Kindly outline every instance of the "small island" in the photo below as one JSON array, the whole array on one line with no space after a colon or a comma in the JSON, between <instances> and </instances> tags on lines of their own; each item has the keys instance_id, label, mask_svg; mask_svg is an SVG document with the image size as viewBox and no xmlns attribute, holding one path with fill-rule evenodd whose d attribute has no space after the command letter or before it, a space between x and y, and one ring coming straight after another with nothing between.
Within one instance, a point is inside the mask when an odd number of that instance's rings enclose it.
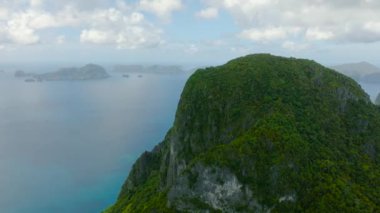
<instances>
[{"instance_id":1,"label":"small island","mask_svg":"<svg viewBox=\"0 0 380 213\"><path fill-rule=\"evenodd\" d=\"M35 76L35 74L33 73L28 73L24 71L20 70L17 70L14 75L16 78L31 78Z\"/></svg>"},{"instance_id":2,"label":"small island","mask_svg":"<svg viewBox=\"0 0 380 213\"><path fill-rule=\"evenodd\" d=\"M103 67L98 65L92 64L88 64L80 68L73 67L69 68L62 68L57 71L42 74L28 73L21 70L16 71L14 75L17 78L24 78L25 82L58 81L70 81L93 80L97 80L104 79L110 77L110 76Z\"/></svg>"},{"instance_id":3,"label":"small island","mask_svg":"<svg viewBox=\"0 0 380 213\"><path fill-rule=\"evenodd\" d=\"M39 80L48 81L65 81L86 80L95 80L104 79L110 77L104 68L98 65L92 64L88 64L83 67L79 68L74 67L70 68L63 68L55 72L48 73L36 75L34 77Z\"/></svg>"}]
</instances>

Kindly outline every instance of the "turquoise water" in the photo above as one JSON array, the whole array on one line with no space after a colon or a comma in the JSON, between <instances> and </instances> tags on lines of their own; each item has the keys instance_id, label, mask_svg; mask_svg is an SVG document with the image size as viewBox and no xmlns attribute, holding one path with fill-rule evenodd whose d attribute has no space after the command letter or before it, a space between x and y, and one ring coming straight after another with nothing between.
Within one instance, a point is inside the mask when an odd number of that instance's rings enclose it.
<instances>
[{"instance_id":1,"label":"turquoise water","mask_svg":"<svg viewBox=\"0 0 380 213\"><path fill-rule=\"evenodd\" d=\"M127 78L123 78L118 75L102 81L26 83L22 80L13 78L11 73L0 73L0 212L14 213L55 212L99 212L114 202L132 164L143 151L151 149L161 141L172 124L179 98L188 75L145 75L141 78L134 74Z\"/></svg>"}]
</instances>

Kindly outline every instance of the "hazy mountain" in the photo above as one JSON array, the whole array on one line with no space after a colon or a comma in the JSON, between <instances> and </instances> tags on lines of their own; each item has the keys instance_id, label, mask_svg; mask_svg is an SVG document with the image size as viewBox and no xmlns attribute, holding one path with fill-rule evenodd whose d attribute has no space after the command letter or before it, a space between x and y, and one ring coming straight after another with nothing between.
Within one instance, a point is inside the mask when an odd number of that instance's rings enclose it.
<instances>
[{"instance_id":1,"label":"hazy mountain","mask_svg":"<svg viewBox=\"0 0 380 213\"><path fill-rule=\"evenodd\" d=\"M150 152L144 152L136 162L123 186L115 205L106 210L106 212L283 212L380 212L380 112L376 106L371 103L368 96L354 80L309 60L291 59L263 54L251 55L233 60L222 66L197 70L189 79L181 96L173 126L161 143Z\"/></svg>"},{"instance_id":2,"label":"hazy mountain","mask_svg":"<svg viewBox=\"0 0 380 213\"><path fill-rule=\"evenodd\" d=\"M361 62L359 63L352 63L339 65L331 67L331 68L356 80L360 80L364 77L375 73L379 73L380 75L380 68L367 62Z\"/></svg>"},{"instance_id":3,"label":"hazy mountain","mask_svg":"<svg viewBox=\"0 0 380 213\"><path fill-rule=\"evenodd\" d=\"M15 70L14 76L18 78L23 78L32 77L36 75L33 73L28 73L21 70L17 70L16 72Z\"/></svg>"},{"instance_id":4,"label":"hazy mountain","mask_svg":"<svg viewBox=\"0 0 380 213\"><path fill-rule=\"evenodd\" d=\"M114 66L114 72L125 73L137 73L142 74L146 73L153 74L180 74L184 72L184 70L179 66L171 66L157 65L151 66L133 65L118 65Z\"/></svg>"},{"instance_id":5,"label":"hazy mountain","mask_svg":"<svg viewBox=\"0 0 380 213\"><path fill-rule=\"evenodd\" d=\"M378 73L374 73L368 74L364 76L361 79L360 77L360 81L368 83L380 83L380 72Z\"/></svg>"}]
</instances>

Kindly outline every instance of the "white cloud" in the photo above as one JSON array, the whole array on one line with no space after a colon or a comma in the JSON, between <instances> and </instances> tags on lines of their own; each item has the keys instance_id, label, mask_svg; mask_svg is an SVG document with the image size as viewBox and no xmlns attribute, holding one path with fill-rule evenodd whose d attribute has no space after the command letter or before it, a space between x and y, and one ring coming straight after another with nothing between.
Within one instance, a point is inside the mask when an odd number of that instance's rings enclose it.
<instances>
[{"instance_id":1,"label":"white cloud","mask_svg":"<svg viewBox=\"0 0 380 213\"><path fill-rule=\"evenodd\" d=\"M58 35L60 36L56 37L56 43L59 44L64 44L66 40L66 37L63 35Z\"/></svg>"},{"instance_id":2,"label":"white cloud","mask_svg":"<svg viewBox=\"0 0 380 213\"><path fill-rule=\"evenodd\" d=\"M43 0L30 0L30 6L33 7L39 7L43 5Z\"/></svg>"},{"instance_id":3,"label":"white cloud","mask_svg":"<svg viewBox=\"0 0 380 213\"><path fill-rule=\"evenodd\" d=\"M8 36L9 40L12 42L25 45L34 44L39 42L40 38L38 35L36 35L34 30L25 26L21 26L11 25L9 29Z\"/></svg>"},{"instance_id":4,"label":"white cloud","mask_svg":"<svg viewBox=\"0 0 380 213\"><path fill-rule=\"evenodd\" d=\"M271 28L259 29L261 28L255 29L256 28L243 30L239 35L239 37L259 42L266 42L271 41L284 39L290 34L294 34L298 32L299 31L295 28L291 29L293 28L273 27L269 27Z\"/></svg>"},{"instance_id":5,"label":"white cloud","mask_svg":"<svg viewBox=\"0 0 380 213\"><path fill-rule=\"evenodd\" d=\"M8 9L0 7L0 44L8 44L12 43L16 44L27 45L38 43L43 39L42 30L54 30L54 28L69 28L82 32L78 36L80 41L84 43L101 44L115 45L115 47L132 49L157 46L162 43L161 30L156 27L145 19L144 15L135 8L120 2L117 5L121 8L95 8L90 10L82 9L74 4L67 4L56 11L47 11L44 7L45 2L42 0L30 0L29 5L26 9ZM64 42L65 38L60 35L54 41L58 44Z\"/></svg>"},{"instance_id":6,"label":"white cloud","mask_svg":"<svg viewBox=\"0 0 380 213\"><path fill-rule=\"evenodd\" d=\"M90 19L90 24L93 28L81 30L80 41L84 43L103 44L113 44L120 49L132 49L157 46L162 43L161 30L156 28L145 20L144 15L137 12L133 12L128 15L124 15L121 11L114 9L110 9L106 11L100 10L96 13L91 14Z\"/></svg>"},{"instance_id":7,"label":"white cloud","mask_svg":"<svg viewBox=\"0 0 380 213\"><path fill-rule=\"evenodd\" d=\"M9 16L8 12L9 11L5 8L0 7L0 21L3 20L4 20Z\"/></svg>"},{"instance_id":8,"label":"white cloud","mask_svg":"<svg viewBox=\"0 0 380 213\"><path fill-rule=\"evenodd\" d=\"M142 10L147 11L153 13L159 17L165 19L166 19L170 18L172 13L179 10L183 7L182 2L181 0L140 0L139 5Z\"/></svg>"},{"instance_id":9,"label":"white cloud","mask_svg":"<svg viewBox=\"0 0 380 213\"><path fill-rule=\"evenodd\" d=\"M213 19L217 18L219 14L219 10L216 8L212 7L208 7L208 8L202 10L196 13L196 17L207 19Z\"/></svg>"},{"instance_id":10,"label":"white cloud","mask_svg":"<svg viewBox=\"0 0 380 213\"><path fill-rule=\"evenodd\" d=\"M268 29L248 29L241 32L240 35L241 38L247 39L255 41L267 41L281 39L285 38L287 34L283 29L279 28L270 28Z\"/></svg>"},{"instance_id":11,"label":"white cloud","mask_svg":"<svg viewBox=\"0 0 380 213\"><path fill-rule=\"evenodd\" d=\"M289 0L285 1L279 0L204 0L206 7L211 7L227 11L235 20L241 30L240 37L254 41L262 39L267 40L295 40L318 41L349 42L375 42L380 41L380 27L375 23L380 23L380 1L368 0ZM291 28L298 28L300 33L295 34L282 32L280 29L272 29L274 25L284 29Z\"/></svg>"},{"instance_id":12,"label":"white cloud","mask_svg":"<svg viewBox=\"0 0 380 213\"><path fill-rule=\"evenodd\" d=\"M112 32L107 31L103 31L95 29L90 29L88 30L83 30L81 33L80 37L80 41L84 43L105 44L107 44L112 43L114 35L113 36Z\"/></svg>"},{"instance_id":13,"label":"white cloud","mask_svg":"<svg viewBox=\"0 0 380 213\"><path fill-rule=\"evenodd\" d=\"M185 52L192 55L198 53L199 51L199 50L198 46L194 44L190 44L190 46L189 44L185 50Z\"/></svg>"},{"instance_id":14,"label":"white cloud","mask_svg":"<svg viewBox=\"0 0 380 213\"><path fill-rule=\"evenodd\" d=\"M375 21L370 21L364 24L364 29L369 31L371 32L380 33L380 21L374 22Z\"/></svg>"},{"instance_id":15,"label":"white cloud","mask_svg":"<svg viewBox=\"0 0 380 213\"><path fill-rule=\"evenodd\" d=\"M323 31L318 28L312 28L307 30L305 35L307 39L312 40L329 40L333 38L334 38L334 33L329 31Z\"/></svg>"},{"instance_id":16,"label":"white cloud","mask_svg":"<svg viewBox=\"0 0 380 213\"><path fill-rule=\"evenodd\" d=\"M74 25L80 21L80 19L73 20L72 16L74 15L71 10L64 9L54 15L44 10L30 8L26 10L16 11L0 10L0 28L2 29L0 32L0 38L2 38L0 42L7 43L13 43L27 45L38 43L40 40L40 36L38 33L39 30L50 28L54 28L66 26ZM7 14L7 17L2 19L1 13Z\"/></svg>"},{"instance_id":17,"label":"white cloud","mask_svg":"<svg viewBox=\"0 0 380 213\"><path fill-rule=\"evenodd\" d=\"M282 45L283 48L291 51L299 51L307 49L309 46L308 44L302 43L298 43L291 41L285 41Z\"/></svg>"}]
</instances>

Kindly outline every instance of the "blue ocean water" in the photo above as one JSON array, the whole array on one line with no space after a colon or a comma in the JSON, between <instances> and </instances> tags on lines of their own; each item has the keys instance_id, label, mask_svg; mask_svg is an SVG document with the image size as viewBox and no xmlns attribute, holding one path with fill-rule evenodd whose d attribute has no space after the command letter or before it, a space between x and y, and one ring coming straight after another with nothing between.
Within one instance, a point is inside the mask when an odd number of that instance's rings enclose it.
<instances>
[{"instance_id":1,"label":"blue ocean water","mask_svg":"<svg viewBox=\"0 0 380 213\"><path fill-rule=\"evenodd\" d=\"M132 75L128 78L123 78L117 74L107 80L75 82L43 82L27 83L22 80L14 78L11 73L0 73L0 212L11 213L35 213L53 212L58 213L99 212L114 202L132 164L143 151L150 150L161 141L172 124L179 99L188 75L145 75L140 78L136 75Z\"/></svg>"}]
</instances>

